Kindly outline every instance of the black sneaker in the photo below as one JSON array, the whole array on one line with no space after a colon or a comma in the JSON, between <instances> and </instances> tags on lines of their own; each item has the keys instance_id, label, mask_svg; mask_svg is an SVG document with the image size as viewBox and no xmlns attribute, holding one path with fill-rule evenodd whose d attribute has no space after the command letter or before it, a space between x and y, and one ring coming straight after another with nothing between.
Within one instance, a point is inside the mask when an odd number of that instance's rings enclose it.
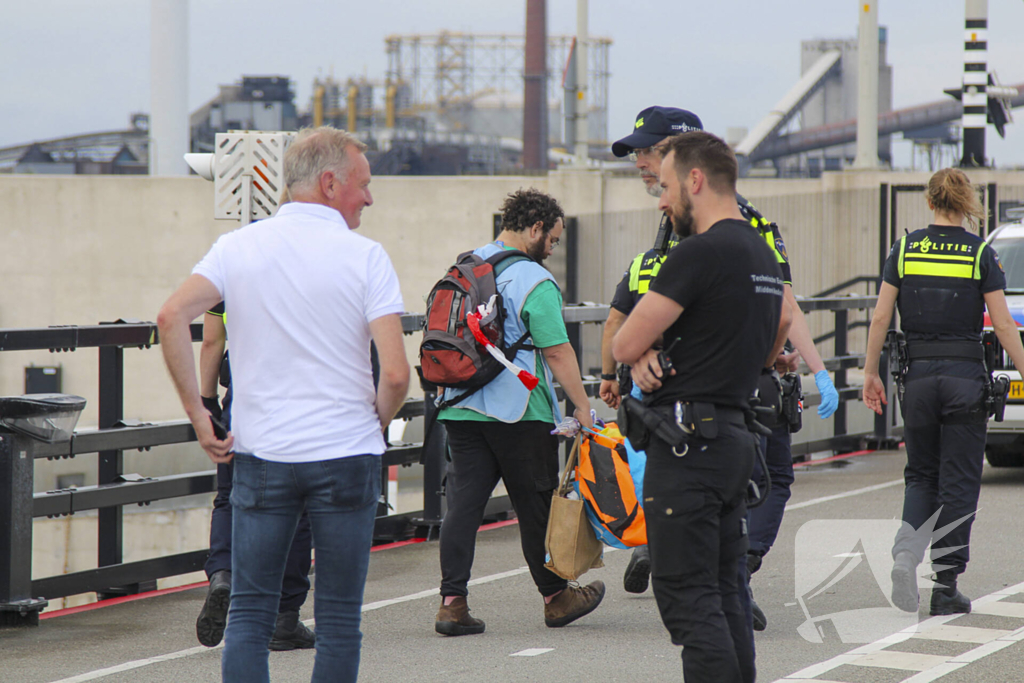
<instances>
[{"instance_id":1,"label":"black sneaker","mask_svg":"<svg viewBox=\"0 0 1024 683\"><path fill-rule=\"evenodd\" d=\"M307 649L314 648L316 640L315 633L299 620L299 611L286 611L278 614L274 633L267 647L272 651L285 651L297 649Z\"/></svg>"},{"instance_id":2,"label":"black sneaker","mask_svg":"<svg viewBox=\"0 0 1024 683\"><path fill-rule=\"evenodd\" d=\"M625 591L636 594L644 593L648 588L651 569L650 555L648 545L635 547L623 578L623 586Z\"/></svg>"},{"instance_id":3,"label":"black sneaker","mask_svg":"<svg viewBox=\"0 0 1024 683\"><path fill-rule=\"evenodd\" d=\"M949 588L941 586L936 586L931 595L930 608L930 615L935 616L941 615L964 614L970 614L972 606L971 600L965 596L954 585Z\"/></svg>"},{"instance_id":4,"label":"black sneaker","mask_svg":"<svg viewBox=\"0 0 1024 683\"><path fill-rule=\"evenodd\" d=\"M207 647L216 647L223 638L230 601L231 581L231 571L223 570L214 573L210 579L207 596L200 614L196 623L196 634L200 643Z\"/></svg>"},{"instance_id":5,"label":"black sneaker","mask_svg":"<svg viewBox=\"0 0 1024 683\"><path fill-rule=\"evenodd\" d=\"M767 619L764 613L754 600L751 594L750 601L753 630L760 632L765 630L767 625Z\"/></svg>"}]
</instances>

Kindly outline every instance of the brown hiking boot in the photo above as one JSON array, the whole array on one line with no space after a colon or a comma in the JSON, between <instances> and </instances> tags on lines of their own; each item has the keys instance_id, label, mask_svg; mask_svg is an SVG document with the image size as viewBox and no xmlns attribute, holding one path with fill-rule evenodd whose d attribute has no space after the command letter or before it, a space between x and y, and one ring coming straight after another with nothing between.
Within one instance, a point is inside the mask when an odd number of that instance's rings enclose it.
<instances>
[{"instance_id":1,"label":"brown hiking boot","mask_svg":"<svg viewBox=\"0 0 1024 683\"><path fill-rule=\"evenodd\" d=\"M544 607L545 623L548 627L556 628L564 626L593 611L602 602L605 592L605 584L601 581L596 581L588 585L581 587L577 585L570 584L549 603Z\"/></svg>"},{"instance_id":2,"label":"brown hiking boot","mask_svg":"<svg viewBox=\"0 0 1024 683\"><path fill-rule=\"evenodd\" d=\"M450 636L466 635L483 633L485 629L485 623L481 620L469 616L469 610L466 597L455 597L450 605L445 605L442 598L442 604L436 616L435 629L437 633Z\"/></svg>"}]
</instances>

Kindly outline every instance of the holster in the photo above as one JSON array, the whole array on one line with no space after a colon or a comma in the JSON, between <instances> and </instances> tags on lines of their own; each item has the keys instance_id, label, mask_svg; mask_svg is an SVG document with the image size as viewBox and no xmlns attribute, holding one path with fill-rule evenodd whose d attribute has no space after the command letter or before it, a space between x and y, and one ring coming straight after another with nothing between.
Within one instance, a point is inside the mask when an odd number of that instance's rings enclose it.
<instances>
[{"instance_id":1,"label":"holster","mask_svg":"<svg viewBox=\"0 0 1024 683\"><path fill-rule=\"evenodd\" d=\"M992 378L986 386L985 406L987 415L994 418L997 423L1003 421L1008 392L1010 387L1010 378L1006 375L999 375Z\"/></svg>"},{"instance_id":2,"label":"holster","mask_svg":"<svg viewBox=\"0 0 1024 683\"><path fill-rule=\"evenodd\" d=\"M791 371L780 378L782 389L782 418L787 426L790 433L797 433L802 427L802 417L803 403L802 384L800 375Z\"/></svg>"},{"instance_id":3,"label":"holster","mask_svg":"<svg viewBox=\"0 0 1024 683\"><path fill-rule=\"evenodd\" d=\"M905 420L905 405L904 398L906 374L909 368L909 357L906 340L902 331L891 329L887 332L886 344L888 351L890 372L896 385L901 415Z\"/></svg>"},{"instance_id":4,"label":"holster","mask_svg":"<svg viewBox=\"0 0 1024 683\"><path fill-rule=\"evenodd\" d=\"M778 373L773 369L762 369L758 382L757 398L760 408L768 410L759 411L759 421L767 427L771 429L779 425L782 417L782 386Z\"/></svg>"},{"instance_id":5,"label":"holster","mask_svg":"<svg viewBox=\"0 0 1024 683\"><path fill-rule=\"evenodd\" d=\"M637 450L645 450L649 444L653 434L679 451L686 447L688 434L666 414L671 408L652 408L644 405L641 401L630 396L623 396L618 411L618 419L620 430L630 441L632 447Z\"/></svg>"}]
</instances>

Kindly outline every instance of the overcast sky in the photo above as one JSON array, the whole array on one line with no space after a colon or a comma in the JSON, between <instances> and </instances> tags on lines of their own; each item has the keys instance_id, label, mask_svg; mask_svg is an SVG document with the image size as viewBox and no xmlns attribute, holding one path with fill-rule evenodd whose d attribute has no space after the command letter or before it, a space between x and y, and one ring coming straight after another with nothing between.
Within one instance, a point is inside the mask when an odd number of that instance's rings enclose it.
<instances>
[{"instance_id":1,"label":"overcast sky","mask_svg":"<svg viewBox=\"0 0 1024 683\"><path fill-rule=\"evenodd\" d=\"M611 38L609 135L612 140L628 133L638 110L653 104L680 106L697 111L709 129L723 135L728 126L754 126L799 78L800 40L856 37L859 2L852 0L702 0L590 0L590 33ZM313 77L333 70L334 76L364 75L382 79L386 68L385 35L451 31L523 33L526 0L390 0L325 2L254 0L190 0L189 108L195 108L216 94L218 84L237 82L242 75L277 74L292 77L300 110L308 103ZM127 128L129 113L149 110L149 2L145 0L2 0L0 31L0 146L96 131ZM879 23L888 27L888 59L894 70L894 103L897 108L943 99L942 88L959 86L962 74L964 0L880 0ZM1024 83L1024 1L989 0L989 64L1006 84ZM1003 141L989 127L987 153L999 166L1024 165L1024 110L1018 110L1019 123L1010 125ZM575 34L575 0L548 0L548 33Z\"/></svg>"}]
</instances>

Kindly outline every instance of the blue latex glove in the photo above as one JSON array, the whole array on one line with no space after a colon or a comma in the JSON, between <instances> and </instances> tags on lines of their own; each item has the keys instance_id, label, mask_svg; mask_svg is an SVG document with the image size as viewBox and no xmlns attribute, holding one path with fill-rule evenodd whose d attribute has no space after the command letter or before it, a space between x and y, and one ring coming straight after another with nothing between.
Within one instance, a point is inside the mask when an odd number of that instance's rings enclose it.
<instances>
[{"instance_id":1,"label":"blue latex glove","mask_svg":"<svg viewBox=\"0 0 1024 683\"><path fill-rule=\"evenodd\" d=\"M827 371L823 369L814 375L815 382L821 397L821 401L818 407L817 411L820 418L825 419L831 416L838 409L839 396Z\"/></svg>"}]
</instances>

